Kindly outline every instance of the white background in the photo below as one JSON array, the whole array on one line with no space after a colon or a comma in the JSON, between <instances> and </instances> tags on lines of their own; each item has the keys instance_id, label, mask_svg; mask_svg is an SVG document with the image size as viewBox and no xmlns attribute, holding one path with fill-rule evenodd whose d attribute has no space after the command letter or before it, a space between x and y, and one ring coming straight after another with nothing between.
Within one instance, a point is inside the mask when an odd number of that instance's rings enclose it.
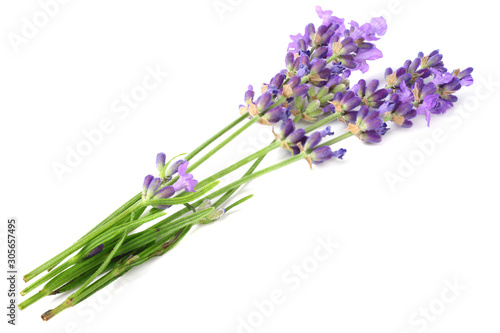
<instances>
[{"instance_id":1,"label":"white background","mask_svg":"<svg viewBox=\"0 0 500 333\"><path fill-rule=\"evenodd\" d=\"M69 1L16 50L7 36L21 33L26 18L31 21L42 10L38 1L3 1L0 7L1 37L0 85L1 185L1 219L16 215L19 220L19 265L22 274L59 252L140 190L144 176L155 171L155 154L163 150L170 156L188 151L236 117L248 83L258 87L283 67L288 35L299 33L308 22L319 23L313 7L318 4L344 18L365 23L371 16L383 14L390 20L388 33L378 44L385 58L373 63L366 79L379 78L387 66L398 67L406 60L439 48L449 69L475 67L476 84L459 92L460 102L444 117L434 117L430 129L421 118L411 130L392 130L381 145L367 146L352 138L338 146L349 149L344 161L333 161L310 171L304 161L249 184L239 195L254 193L256 197L215 224L198 229L170 253L129 273L114 286L46 323L39 316L64 298L45 299L20 313L19 325L8 332L103 332L108 331L237 332L242 319L255 325L240 332L493 332L499 330L500 292L498 205L498 96L500 77L497 61L499 48L495 38L498 20L488 0L465 1L401 0L308 1L220 0L231 9L218 13L212 1L115 1ZM271 141L270 128L256 126L194 173L201 179ZM54 162L65 163L68 147L75 149L85 138L83 132L96 129L104 118L114 125L87 157L59 180L53 169ZM148 67L168 73L161 84L127 115L112 111L123 94L128 94L146 78ZM331 238L341 245L315 268L312 264L318 240ZM261 322L255 302L266 303L275 289L283 292L282 301ZM311 269L308 277L291 282L290 268L304 264ZM388 172L403 177L392 188L386 179ZM455 282L467 288L454 294L447 285ZM403 160L417 163L399 175ZM2 254L5 250L5 222L1 225ZM281 151L268 158L267 163L287 156ZM431 318L418 314L430 307ZM426 142L429 151L423 152L418 143ZM3 290L1 304L7 300ZM335 123L338 133L344 129Z\"/></svg>"}]
</instances>

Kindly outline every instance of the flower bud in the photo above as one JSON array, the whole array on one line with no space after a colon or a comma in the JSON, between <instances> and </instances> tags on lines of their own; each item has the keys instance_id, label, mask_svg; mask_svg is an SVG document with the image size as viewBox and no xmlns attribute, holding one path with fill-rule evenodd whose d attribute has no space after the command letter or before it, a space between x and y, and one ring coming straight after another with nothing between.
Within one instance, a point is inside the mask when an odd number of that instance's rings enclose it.
<instances>
[{"instance_id":1,"label":"flower bud","mask_svg":"<svg viewBox=\"0 0 500 333\"><path fill-rule=\"evenodd\" d=\"M268 91L267 91L259 97L256 102L256 106L259 111L259 112L263 112L267 107L272 97L272 93Z\"/></svg>"},{"instance_id":2,"label":"flower bud","mask_svg":"<svg viewBox=\"0 0 500 333\"><path fill-rule=\"evenodd\" d=\"M326 67L326 60L322 59L317 59L319 60L316 60L310 70L310 74L313 75L317 74L318 73Z\"/></svg>"},{"instance_id":3,"label":"flower bud","mask_svg":"<svg viewBox=\"0 0 500 333\"><path fill-rule=\"evenodd\" d=\"M156 192L152 198L153 200L158 199L166 199L174 195L175 194L175 190L173 186L167 186L157 191ZM153 207L159 209L166 209L172 206L170 205L157 205Z\"/></svg>"},{"instance_id":4,"label":"flower bud","mask_svg":"<svg viewBox=\"0 0 500 333\"><path fill-rule=\"evenodd\" d=\"M274 124L278 122L284 118L287 117L287 108L281 107L278 106L270 110L264 115L261 118L261 120L266 120L262 123L267 124Z\"/></svg>"},{"instance_id":5,"label":"flower bud","mask_svg":"<svg viewBox=\"0 0 500 333\"><path fill-rule=\"evenodd\" d=\"M330 159L334 156L332 151L330 147L326 146L322 147L320 147L314 150L309 156L313 164L319 164L324 162Z\"/></svg>"},{"instance_id":6,"label":"flower bud","mask_svg":"<svg viewBox=\"0 0 500 333\"><path fill-rule=\"evenodd\" d=\"M322 138L322 135L319 131L315 132L306 140L304 147L305 150L310 150L314 148L314 147L318 145Z\"/></svg>"},{"instance_id":7,"label":"flower bud","mask_svg":"<svg viewBox=\"0 0 500 333\"><path fill-rule=\"evenodd\" d=\"M306 108L304 112L306 114L309 116L314 117L318 115L317 112L320 107L321 102L320 101L316 99L311 102L310 103ZM322 110L320 110L320 115L322 112Z\"/></svg>"},{"instance_id":8,"label":"flower bud","mask_svg":"<svg viewBox=\"0 0 500 333\"><path fill-rule=\"evenodd\" d=\"M328 52L328 47L324 46L322 46L314 51L311 56L311 59L316 58L322 59L325 58Z\"/></svg>"},{"instance_id":9,"label":"flower bud","mask_svg":"<svg viewBox=\"0 0 500 333\"><path fill-rule=\"evenodd\" d=\"M333 93L329 93L331 94L328 94L324 96L319 99L322 104L326 103L334 98L335 95Z\"/></svg>"},{"instance_id":10,"label":"flower bud","mask_svg":"<svg viewBox=\"0 0 500 333\"><path fill-rule=\"evenodd\" d=\"M298 129L293 132L287 137L287 143L292 144L296 144L302 140L304 138L305 134L305 130L303 129Z\"/></svg>"},{"instance_id":11,"label":"flower bud","mask_svg":"<svg viewBox=\"0 0 500 333\"><path fill-rule=\"evenodd\" d=\"M294 54L292 52L288 52L285 58L285 61L286 67L288 71L292 71L294 66Z\"/></svg>"},{"instance_id":12,"label":"flower bud","mask_svg":"<svg viewBox=\"0 0 500 333\"><path fill-rule=\"evenodd\" d=\"M245 93L244 99L246 104L248 105L251 102L253 102L253 99L255 94L253 90L253 86L249 84L248 89Z\"/></svg>"},{"instance_id":13,"label":"flower bud","mask_svg":"<svg viewBox=\"0 0 500 333\"><path fill-rule=\"evenodd\" d=\"M159 178L154 178L150 183L147 189L146 194L146 199L148 199L148 200L152 198L158 189L161 184L161 179Z\"/></svg>"},{"instance_id":14,"label":"flower bud","mask_svg":"<svg viewBox=\"0 0 500 333\"><path fill-rule=\"evenodd\" d=\"M85 259L91 258L92 257L98 254L103 251L104 245L105 244L100 244L100 245L91 250L85 257Z\"/></svg>"},{"instance_id":15,"label":"flower bud","mask_svg":"<svg viewBox=\"0 0 500 333\"><path fill-rule=\"evenodd\" d=\"M279 136L281 140L282 140L288 137L295 129L295 124L292 119L287 119L287 120L283 122L280 128L279 132Z\"/></svg>"},{"instance_id":16,"label":"flower bud","mask_svg":"<svg viewBox=\"0 0 500 333\"><path fill-rule=\"evenodd\" d=\"M308 91L310 86L307 84L302 84L293 89L292 97L300 96L306 94Z\"/></svg>"},{"instance_id":17,"label":"flower bud","mask_svg":"<svg viewBox=\"0 0 500 333\"><path fill-rule=\"evenodd\" d=\"M165 165L166 159L166 154L164 153L159 153L158 155L157 153L156 164L157 170L161 172L163 169Z\"/></svg>"},{"instance_id":18,"label":"flower bud","mask_svg":"<svg viewBox=\"0 0 500 333\"><path fill-rule=\"evenodd\" d=\"M149 175L145 177L143 184L142 198L145 199L147 194L148 187L149 187L154 178L154 176L153 175Z\"/></svg>"},{"instance_id":19,"label":"flower bud","mask_svg":"<svg viewBox=\"0 0 500 333\"><path fill-rule=\"evenodd\" d=\"M282 85L285 79L286 78L284 74L280 73L277 73L271 80L269 86L272 87L279 89Z\"/></svg>"},{"instance_id":20,"label":"flower bud","mask_svg":"<svg viewBox=\"0 0 500 333\"><path fill-rule=\"evenodd\" d=\"M178 160L175 162L170 164L167 168L165 175L166 178L169 179L178 172L178 169L180 165L186 162L185 158L180 160Z\"/></svg>"}]
</instances>

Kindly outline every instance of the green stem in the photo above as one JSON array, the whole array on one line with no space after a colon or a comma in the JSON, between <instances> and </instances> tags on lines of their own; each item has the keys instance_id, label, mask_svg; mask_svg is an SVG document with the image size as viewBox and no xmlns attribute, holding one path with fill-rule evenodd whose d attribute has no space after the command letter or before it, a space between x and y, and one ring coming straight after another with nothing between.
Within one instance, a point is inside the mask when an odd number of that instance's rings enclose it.
<instances>
[{"instance_id":1,"label":"green stem","mask_svg":"<svg viewBox=\"0 0 500 333\"><path fill-rule=\"evenodd\" d=\"M320 127L329 123L339 118L340 117L340 113L333 113L333 114L328 116L321 120L305 128L306 133L308 133L315 130Z\"/></svg>"},{"instance_id":2,"label":"green stem","mask_svg":"<svg viewBox=\"0 0 500 333\"><path fill-rule=\"evenodd\" d=\"M42 316L42 318L45 322L49 320L66 309L74 306L108 285L134 267L145 262L154 256L150 256L143 258L136 256L122 263L118 263L114 268L105 275L97 280L85 289L82 292L77 300L67 300L54 309L47 311ZM162 244L155 246L161 248L161 253L157 252L152 254L162 255L174 248L187 233L191 227L191 226L180 231L177 235L173 237L172 241L166 246Z\"/></svg>"},{"instance_id":3,"label":"green stem","mask_svg":"<svg viewBox=\"0 0 500 333\"><path fill-rule=\"evenodd\" d=\"M322 144L316 147L330 146L339 142L343 140L353 136L354 134L350 132L347 132L333 139Z\"/></svg>"},{"instance_id":4,"label":"green stem","mask_svg":"<svg viewBox=\"0 0 500 333\"><path fill-rule=\"evenodd\" d=\"M92 275L91 277L87 279L79 289L68 298L72 299L74 301L78 300L78 297L89 284L100 274L101 274L108 265L113 258L115 254L121 246L123 242L128 234L128 227L123 233L123 234L119 240L113 248L113 249L106 258L105 260L99 267Z\"/></svg>"},{"instance_id":5,"label":"green stem","mask_svg":"<svg viewBox=\"0 0 500 333\"><path fill-rule=\"evenodd\" d=\"M86 277L81 275L82 268L73 274L68 276L63 282L60 278L56 283L49 283L50 288L43 290L35 295L41 295L29 299L24 302L23 309L46 295L52 294L57 291L71 290L73 287L81 284ZM115 280L118 276L113 276L108 273L107 275L86 289L82 293L81 299L74 300L69 303L63 303L57 308L47 312L41 317L48 320L71 305L75 305ZM174 247L188 233L192 226L192 224L179 230L176 236L171 240L165 243L159 245L155 242L151 243L151 246L143 250L142 255L147 254L149 259L152 255L162 255ZM159 231L160 226L164 223L177 218L190 210L185 208L166 219L149 228L142 232L143 233L150 231ZM213 207L217 207L230 197L238 188L234 187L215 203ZM265 155L257 159L244 176L251 175L265 157ZM209 214L212 210L207 211L193 218L193 214L187 217L190 218L183 221L190 223L190 220L200 219ZM152 240L148 240L137 237L138 244L144 244ZM245 200L251 198L249 196L228 207L228 210ZM192 205L196 207L201 203L203 198L196 203ZM54 289L54 286L64 284L60 289ZM88 271L94 270L90 267ZM128 245L133 245L127 241Z\"/></svg>"},{"instance_id":6,"label":"green stem","mask_svg":"<svg viewBox=\"0 0 500 333\"><path fill-rule=\"evenodd\" d=\"M213 207L218 208L235 193L238 189L238 187L232 189L227 192L220 198L214 203ZM259 157L252 165L248 170L243 176L244 177L249 175L252 174L265 157L266 155Z\"/></svg>"},{"instance_id":7,"label":"green stem","mask_svg":"<svg viewBox=\"0 0 500 333\"><path fill-rule=\"evenodd\" d=\"M270 145L244 158L230 166L226 168L199 182L198 186L205 186L205 184L220 178L234 171L247 164L255 159L262 157L266 155L277 148L281 147L282 142L278 141L273 141ZM320 127L333 121L340 117L340 113L335 113L328 116L316 123L309 126L304 129L306 133L309 133Z\"/></svg>"},{"instance_id":8,"label":"green stem","mask_svg":"<svg viewBox=\"0 0 500 333\"><path fill-rule=\"evenodd\" d=\"M335 54L333 55L327 60L327 64L331 63L333 61L338 59L339 55Z\"/></svg>"},{"instance_id":9,"label":"green stem","mask_svg":"<svg viewBox=\"0 0 500 333\"><path fill-rule=\"evenodd\" d=\"M230 166L216 173L200 182L197 186L205 186L205 184L209 183L226 175L234 171L247 164L255 159L259 158L268 154L268 153L281 146L281 142L275 141L268 146L244 158Z\"/></svg>"},{"instance_id":10,"label":"green stem","mask_svg":"<svg viewBox=\"0 0 500 333\"><path fill-rule=\"evenodd\" d=\"M253 197L253 193L252 195L249 195L241 199L225 208L225 211L226 213L237 206L252 198Z\"/></svg>"},{"instance_id":11,"label":"green stem","mask_svg":"<svg viewBox=\"0 0 500 333\"><path fill-rule=\"evenodd\" d=\"M240 186L252 180L271 172L293 163L306 157L305 151L299 154L289 158L281 162L275 164L271 166L247 176L241 178L241 179L234 182L212 193L205 198L210 199L215 198L224 193L232 189Z\"/></svg>"},{"instance_id":12,"label":"green stem","mask_svg":"<svg viewBox=\"0 0 500 333\"><path fill-rule=\"evenodd\" d=\"M203 150L209 145L226 133L240 123L249 116L247 115L249 114L244 114L225 127L210 138L195 149L184 158L189 161Z\"/></svg>"},{"instance_id":13,"label":"green stem","mask_svg":"<svg viewBox=\"0 0 500 333\"><path fill-rule=\"evenodd\" d=\"M128 214L132 213L136 209L144 203L138 202L125 210L109 221L104 225L100 228L95 229L94 231L87 234L61 253L57 255L32 271L25 276L25 280L26 282L43 272L45 270L54 266L54 265L59 263L80 248L100 234L108 230Z\"/></svg>"},{"instance_id":14,"label":"green stem","mask_svg":"<svg viewBox=\"0 0 500 333\"><path fill-rule=\"evenodd\" d=\"M260 118L258 117L254 117L239 129L210 151L189 167L187 171L189 172L192 171L207 160L230 142L256 122L258 122Z\"/></svg>"},{"instance_id":15,"label":"green stem","mask_svg":"<svg viewBox=\"0 0 500 333\"><path fill-rule=\"evenodd\" d=\"M196 148L186 156L186 160L190 160L212 143L248 117L248 113L241 116L232 122L207 140ZM141 198L142 194L138 193L132 198L114 212L100 223L97 225L81 238L82 239L98 230L124 211L137 203ZM60 254L56 256L27 274L24 277L24 281L27 282L35 277L47 269L52 269L67 257ZM61 253L67 252L67 250Z\"/></svg>"}]
</instances>

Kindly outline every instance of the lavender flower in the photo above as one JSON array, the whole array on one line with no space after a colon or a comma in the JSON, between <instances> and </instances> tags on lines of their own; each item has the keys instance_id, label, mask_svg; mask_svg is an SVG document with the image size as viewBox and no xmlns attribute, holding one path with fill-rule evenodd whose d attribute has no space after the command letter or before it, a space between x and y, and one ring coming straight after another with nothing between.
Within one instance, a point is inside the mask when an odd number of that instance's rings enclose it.
<instances>
[{"instance_id":1,"label":"lavender flower","mask_svg":"<svg viewBox=\"0 0 500 333\"><path fill-rule=\"evenodd\" d=\"M295 124L292 119L287 119L282 123L279 131L277 135L277 140L283 140L287 138L295 129Z\"/></svg>"},{"instance_id":2,"label":"lavender flower","mask_svg":"<svg viewBox=\"0 0 500 333\"><path fill-rule=\"evenodd\" d=\"M291 79L290 79L289 83L284 85L282 91L282 95L287 98L291 97L295 97L303 95L307 93L310 87L308 84L301 84L301 80L300 77L296 76Z\"/></svg>"},{"instance_id":3,"label":"lavender flower","mask_svg":"<svg viewBox=\"0 0 500 333\"><path fill-rule=\"evenodd\" d=\"M244 99L247 106L252 102L253 102L253 100L255 93L253 90L253 86L249 84L248 89L245 93Z\"/></svg>"},{"instance_id":4,"label":"lavender flower","mask_svg":"<svg viewBox=\"0 0 500 333\"><path fill-rule=\"evenodd\" d=\"M324 162L334 157L334 154L330 147L326 146L322 147L320 147L311 152L309 155L310 162L314 163L315 164L319 164Z\"/></svg>"},{"instance_id":5,"label":"lavender flower","mask_svg":"<svg viewBox=\"0 0 500 333\"><path fill-rule=\"evenodd\" d=\"M386 89L381 89L377 90L379 86L379 80L373 80L367 85L365 80L360 80L357 85L353 86L352 91L356 92L361 99L362 104L375 108L379 107L383 104L385 99L390 92Z\"/></svg>"},{"instance_id":6,"label":"lavender flower","mask_svg":"<svg viewBox=\"0 0 500 333\"><path fill-rule=\"evenodd\" d=\"M383 115L392 115L391 120L397 125L401 127L408 128L413 126L411 119L416 118L417 112L413 106L413 102L409 101L405 102L402 100L398 94L393 94L390 99L390 100L386 102L380 107L379 112Z\"/></svg>"},{"instance_id":7,"label":"lavender flower","mask_svg":"<svg viewBox=\"0 0 500 333\"><path fill-rule=\"evenodd\" d=\"M261 124L268 125L275 124L279 122L281 120L286 120L290 116L290 112L288 108L278 106L266 112L266 114L261 117L260 122Z\"/></svg>"},{"instance_id":8,"label":"lavender flower","mask_svg":"<svg viewBox=\"0 0 500 333\"><path fill-rule=\"evenodd\" d=\"M358 107L361 103L361 98L352 91L349 91L344 94L340 92L336 94L332 102L328 102L334 107L335 112L340 114L341 116L340 120L344 122L350 122L354 121L356 114L353 110Z\"/></svg>"},{"instance_id":9,"label":"lavender flower","mask_svg":"<svg viewBox=\"0 0 500 333\"><path fill-rule=\"evenodd\" d=\"M424 69L433 69L437 70L441 72L445 72L448 70L444 67L444 63L442 61L443 57L439 52L439 50L436 50L427 56L424 56L424 55L421 51L418 56L421 60L421 67Z\"/></svg>"},{"instance_id":10,"label":"lavender flower","mask_svg":"<svg viewBox=\"0 0 500 333\"><path fill-rule=\"evenodd\" d=\"M408 73L406 69L407 68L401 67L395 72L393 72L392 68L387 68L385 73L385 77L387 82L387 87L391 89L396 90L399 88L402 83L408 84L412 79L413 78L412 74Z\"/></svg>"},{"instance_id":11,"label":"lavender flower","mask_svg":"<svg viewBox=\"0 0 500 333\"><path fill-rule=\"evenodd\" d=\"M157 170L161 172L163 169L165 165L166 159L166 154L164 153L161 153L157 154L156 162Z\"/></svg>"},{"instance_id":12,"label":"lavender flower","mask_svg":"<svg viewBox=\"0 0 500 333\"><path fill-rule=\"evenodd\" d=\"M170 170L169 177L178 172L179 174L179 179L175 182L173 186L167 186L160 189L162 182L162 178L155 178L151 175L146 176L144 182L142 196L143 200L148 200L165 199L174 195L177 191L184 190L188 192L194 192L194 189L198 182L198 181L194 179L192 174L186 173L189 162L185 160L178 160L166 170ZM165 209L171 207L166 205L158 205L154 208L161 209Z\"/></svg>"},{"instance_id":13,"label":"lavender flower","mask_svg":"<svg viewBox=\"0 0 500 333\"><path fill-rule=\"evenodd\" d=\"M355 123L350 123L348 129L352 133L363 141L370 143L377 143L381 141L382 135L386 133L384 123L385 122L381 119L379 110L372 110L371 112L368 106L362 106L360 110L357 114L356 121ZM381 126L384 129L380 130Z\"/></svg>"},{"instance_id":14,"label":"lavender flower","mask_svg":"<svg viewBox=\"0 0 500 333\"><path fill-rule=\"evenodd\" d=\"M151 178L154 176L148 175L145 179L143 188L143 192L142 195L145 200L148 200L152 198L160 186L162 182L160 178ZM147 187L145 186L148 185Z\"/></svg>"},{"instance_id":15,"label":"lavender flower","mask_svg":"<svg viewBox=\"0 0 500 333\"><path fill-rule=\"evenodd\" d=\"M317 13L319 18L323 20L322 25L329 27L334 26L338 26L337 30L336 31L337 33L341 33L345 30L344 19L339 18L332 15L333 13L332 11L328 10L323 11L321 7L317 5L315 9Z\"/></svg>"},{"instance_id":16,"label":"lavender flower","mask_svg":"<svg viewBox=\"0 0 500 333\"><path fill-rule=\"evenodd\" d=\"M174 183L173 187L176 192L183 189L184 190L188 192L194 192L194 189L198 182L199 181L195 180L192 174L186 173L189 162L184 162L186 163L181 164L178 169L179 178L175 184Z\"/></svg>"},{"instance_id":17,"label":"lavender flower","mask_svg":"<svg viewBox=\"0 0 500 333\"><path fill-rule=\"evenodd\" d=\"M340 149L336 151L332 151L331 147L325 146L314 149L309 155L308 154L310 161L314 164L320 164L332 158L337 158L342 160L344 156L347 151L346 149Z\"/></svg>"},{"instance_id":18,"label":"lavender flower","mask_svg":"<svg viewBox=\"0 0 500 333\"><path fill-rule=\"evenodd\" d=\"M434 94L432 95L425 96L425 97L420 105L417 109L417 114L421 115L425 115L427 122L428 126L430 126L430 122L431 116L433 110L438 110L442 109L442 105L439 102L439 94Z\"/></svg>"},{"instance_id":19,"label":"lavender flower","mask_svg":"<svg viewBox=\"0 0 500 333\"><path fill-rule=\"evenodd\" d=\"M144 199L146 199L148 189L150 185L154 178L154 176L152 175L147 175L144 180L143 184L142 197Z\"/></svg>"},{"instance_id":20,"label":"lavender flower","mask_svg":"<svg viewBox=\"0 0 500 333\"><path fill-rule=\"evenodd\" d=\"M467 87L472 85L474 82L473 77L472 79L471 73L473 72L473 68L470 67L465 70L460 72L457 74L456 75L460 80L460 84Z\"/></svg>"},{"instance_id":21,"label":"lavender flower","mask_svg":"<svg viewBox=\"0 0 500 333\"><path fill-rule=\"evenodd\" d=\"M174 195L176 191L175 190L173 186L167 186L157 191L151 199L155 200L158 199L166 199ZM161 209L167 209L172 206L170 205L155 205L154 208Z\"/></svg>"},{"instance_id":22,"label":"lavender flower","mask_svg":"<svg viewBox=\"0 0 500 333\"><path fill-rule=\"evenodd\" d=\"M347 151L347 150L342 148L338 150L333 152L333 157L337 158L342 160L345 155Z\"/></svg>"}]
</instances>

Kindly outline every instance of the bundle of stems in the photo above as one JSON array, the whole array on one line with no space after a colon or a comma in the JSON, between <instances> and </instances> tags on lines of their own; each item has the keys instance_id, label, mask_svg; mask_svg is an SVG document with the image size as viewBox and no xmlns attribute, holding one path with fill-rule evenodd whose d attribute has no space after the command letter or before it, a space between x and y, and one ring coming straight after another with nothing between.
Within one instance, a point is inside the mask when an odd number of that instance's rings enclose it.
<instances>
[{"instance_id":1,"label":"bundle of stems","mask_svg":"<svg viewBox=\"0 0 500 333\"><path fill-rule=\"evenodd\" d=\"M44 313L42 319L47 320L64 310L77 304L115 280L134 267L143 263L156 256L161 256L177 245L185 236L193 226L201 222L234 195L240 186L251 180L305 158L306 152L297 155L259 171L255 171L266 155L281 146L281 142L275 141L269 145L198 183L196 193L183 192L174 198L142 201L141 194L137 194L68 248L36 268L24 276L24 281L28 282L47 270L46 274L22 290L21 294L25 295L45 283L43 289L18 305L21 310L47 296L75 290L61 305ZM240 123L250 115L244 114L192 151L185 159L189 161L211 144ZM192 171L221 149L256 121L250 121L204 155L187 170ZM240 179L209 193L219 183L218 179L253 161L255 161L244 175ZM146 207L156 205L185 205L187 206L170 216L164 217L167 213L154 208L147 211ZM333 115L305 129L310 132L326 123L330 122L338 116ZM205 200L219 198L211 207L195 211ZM165 217L142 231L135 233L130 233L141 225ZM225 208L225 213L253 196L250 195ZM348 134L331 141L330 145L352 135ZM98 248L100 244L105 244L98 254L92 255L92 251ZM173 178L166 186L176 182ZM102 272L106 274L97 279Z\"/></svg>"},{"instance_id":2,"label":"bundle of stems","mask_svg":"<svg viewBox=\"0 0 500 333\"><path fill-rule=\"evenodd\" d=\"M381 58L381 53L371 41L378 40L386 31L385 19L376 18L362 26L353 21L349 29L329 11L316 9L323 22L317 30L312 24L307 25L305 35L294 35L285 59L286 67L262 87L262 94L254 101L254 91L251 85L245 95L245 105L240 106L241 115L180 160L166 163L166 155L160 152L157 157L158 177L146 176L143 191L134 196L66 249L25 275L23 281L28 282L45 273L21 291L23 296L41 287L38 292L18 305L22 310L47 296L68 292L68 297L57 307L44 313L41 318L47 321L64 310L76 305L108 285L133 268L170 251L197 225L214 222L224 214L252 197L246 196L226 207L226 202L234 197L240 187L252 180L301 160L306 160L310 166L335 158L343 159L345 148L333 151L330 147L350 137L355 137L367 143L378 143L388 130L387 121L408 129L412 124L411 119L423 114L429 123L431 114L445 113L457 100L454 94L462 87L472 85L471 69L449 73L442 62L442 56L437 50L426 56L421 54L395 71L389 68L385 75L386 86L379 89L378 79L368 83L363 79L351 88L348 79L352 71L358 70L364 73L369 69L366 61ZM257 122L266 125L282 124L269 145L200 181L195 180L191 173ZM268 154L282 147L293 155L258 171L259 165ZM218 188L220 179L252 163L240 179ZM340 135L335 136L329 125L336 120L347 129ZM299 128L297 124L303 120L309 125ZM328 136L334 136L331 140L322 140Z\"/></svg>"}]
</instances>

